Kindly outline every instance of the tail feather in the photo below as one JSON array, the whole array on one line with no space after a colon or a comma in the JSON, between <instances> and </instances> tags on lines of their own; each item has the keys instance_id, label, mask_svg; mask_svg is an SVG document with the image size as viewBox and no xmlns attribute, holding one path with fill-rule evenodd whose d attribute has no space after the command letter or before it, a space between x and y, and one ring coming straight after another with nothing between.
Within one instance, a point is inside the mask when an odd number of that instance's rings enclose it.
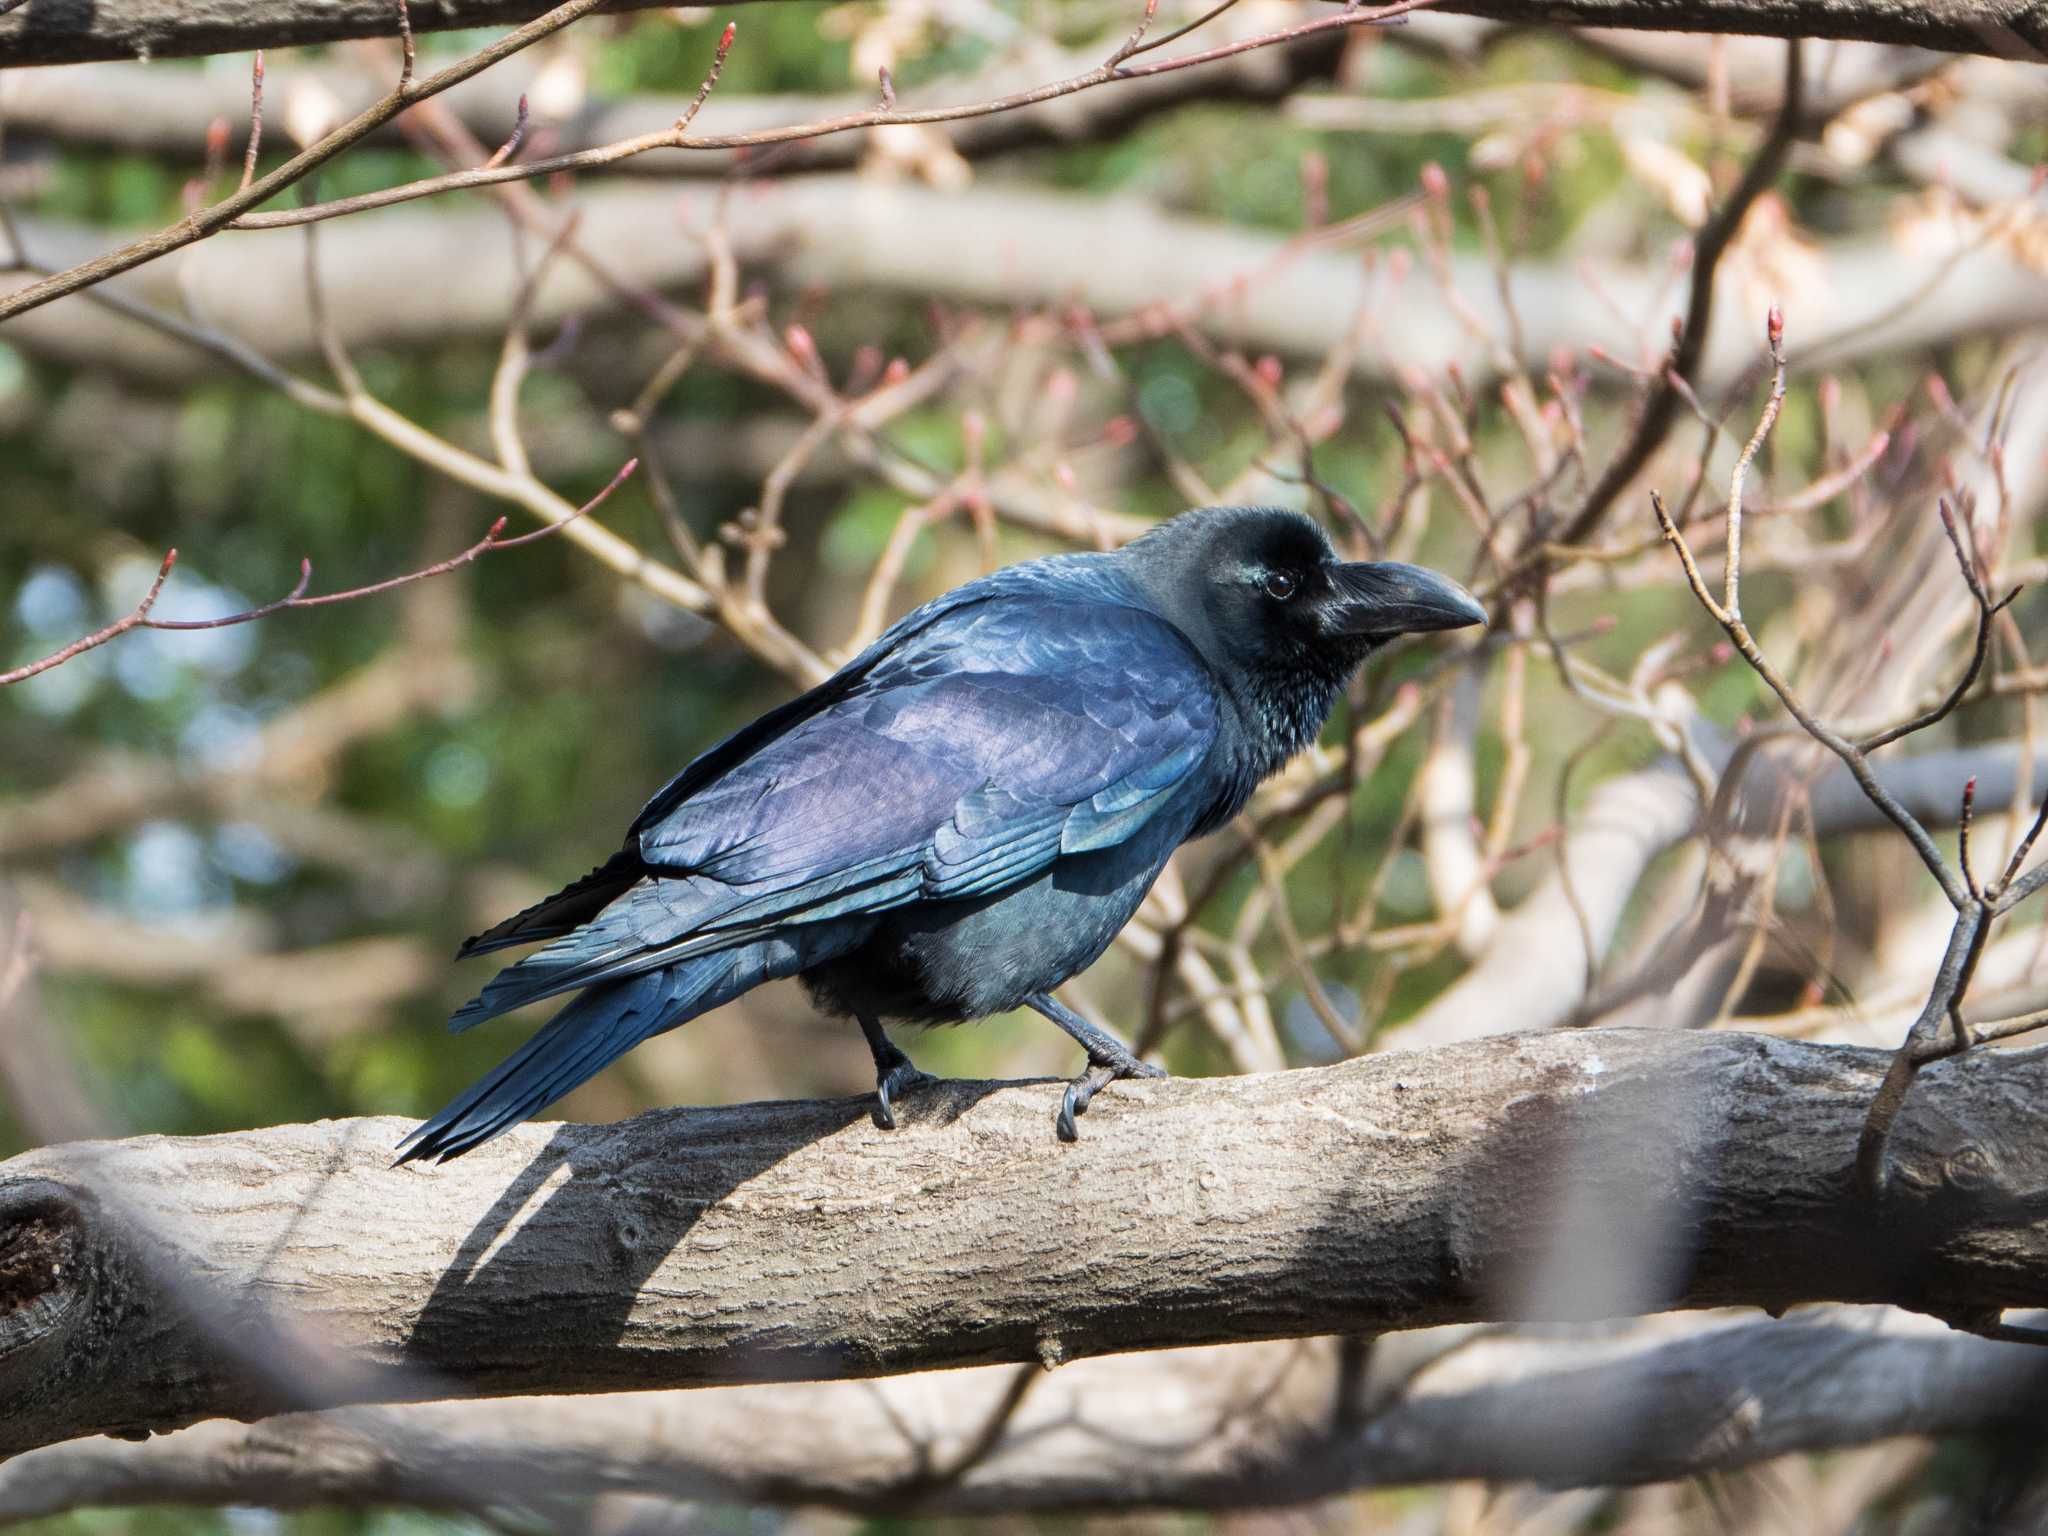
<instances>
[{"instance_id":1,"label":"tail feather","mask_svg":"<svg viewBox=\"0 0 2048 1536\"><path fill-rule=\"evenodd\" d=\"M699 917L679 899L682 882L668 882L659 890L653 881L636 885L583 926L498 972L474 997L451 1015L447 1028L458 1033L504 1013L553 996L645 973L675 969L709 952L737 948L756 935L751 931L734 930L692 936Z\"/></svg>"},{"instance_id":2,"label":"tail feather","mask_svg":"<svg viewBox=\"0 0 2048 1536\"><path fill-rule=\"evenodd\" d=\"M647 870L635 849L623 849L604 864L550 896L463 942L456 954L461 959L529 943L561 937L597 916L603 909L627 891Z\"/></svg>"},{"instance_id":3,"label":"tail feather","mask_svg":"<svg viewBox=\"0 0 2048 1536\"><path fill-rule=\"evenodd\" d=\"M433 1156L443 1163L477 1147L546 1107L646 1038L686 1021L730 995L718 985L732 974L731 956L719 955L663 971L647 973L589 989L564 1008L518 1050L400 1142L399 1164Z\"/></svg>"}]
</instances>

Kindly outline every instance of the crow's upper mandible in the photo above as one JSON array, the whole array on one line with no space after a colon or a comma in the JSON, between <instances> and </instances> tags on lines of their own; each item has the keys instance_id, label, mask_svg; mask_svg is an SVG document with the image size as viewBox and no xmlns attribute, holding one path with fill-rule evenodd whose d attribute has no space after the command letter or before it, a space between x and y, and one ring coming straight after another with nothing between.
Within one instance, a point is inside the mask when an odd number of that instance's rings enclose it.
<instances>
[{"instance_id":1,"label":"crow's upper mandible","mask_svg":"<svg viewBox=\"0 0 2048 1536\"><path fill-rule=\"evenodd\" d=\"M882 1031L882 1021L953 1023L1029 1006L1054 1021L1086 1049L1091 1069L1067 1088L1056 1125L1066 1139L1096 1090L1118 1077L1159 1072L1050 994L1096 959L1130 918L1176 847L1229 821L1262 780L1317 737L1347 681L1375 645L1400 634L1484 623L1485 611L1453 581L1408 564L1340 562L1323 532L1303 514L1271 508L1211 508L1181 514L1117 552L1048 557L993 572L915 610L831 678L706 751L645 805L617 854L582 880L464 944L465 957L540 940L547 946L502 971L450 1021L459 1030L550 995L580 994L520 1049L405 1140L404 1159L459 1156L533 1114L645 1039L680 1025L770 979L798 975L821 1006L858 1020L877 1062L879 1125L893 1125L892 1100L924 1079Z\"/></svg>"}]
</instances>

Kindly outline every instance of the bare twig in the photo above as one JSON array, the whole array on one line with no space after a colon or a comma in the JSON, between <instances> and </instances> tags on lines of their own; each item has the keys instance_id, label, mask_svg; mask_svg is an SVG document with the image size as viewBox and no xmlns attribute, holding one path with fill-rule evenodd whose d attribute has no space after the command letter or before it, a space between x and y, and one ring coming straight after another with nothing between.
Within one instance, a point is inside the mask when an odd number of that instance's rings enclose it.
<instances>
[{"instance_id":1,"label":"bare twig","mask_svg":"<svg viewBox=\"0 0 2048 1536\"><path fill-rule=\"evenodd\" d=\"M252 69L249 139L246 145L242 175L238 190L246 193L254 178L262 140L263 110L264 54L259 49L255 54Z\"/></svg>"},{"instance_id":2,"label":"bare twig","mask_svg":"<svg viewBox=\"0 0 2048 1536\"><path fill-rule=\"evenodd\" d=\"M303 179L409 107L474 76L598 8L605 0L565 0L564 4L462 60L422 80L409 80L281 166L225 199L151 235L0 297L0 322L103 281L203 239L234 223L237 218Z\"/></svg>"},{"instance_id":3,"label":"bare twig","mask_svg":"<svg viewBox=\"0 0 2048 1536\"><path fill-rule=\"evenodd\" d=\"M529 103L527 95L522 93L518 99L513 129L503 143L485 162L486 167L494 167L506 164L515 156L523 143L529 122Z\"/></svg>"},{"instance_id":4,"label":"bare twig","mask_svg":"<svg viewBox=\"0 0 2048 1536\"><path fill-rule=\"evenodd\" d=\"M603 167L658 150L723 150L761 148L876 127L935 124L1000 114L1119 81L1169 74L1329 32L1384 24L1429 5L1433 0L1395 0L1383 6L1353 8L1188 55L1149 63L1108 62L1064 80L972 104L908 111L884 105L809 123L730 134L691 134L686 131L687 117L669 128L606 145L516 165L487 166L425 179L351 197L265 213L236 212L231 227L248 230L287 227L358 213L452 191ZM0 306L0 320L13 311Z\"/></svg>"},{"instance_id":5,"label":"bare twig","mask_svg":"<svg viewBox=\"0 0 2048 1536\"><path fill-rule=\"evenodd\" d=\"M1794 39L1786 43L1784 82L1778 113L1767 138L1755 154L1737 187L1701 230L1694 247L1689 305L1675 348L1630 439L1613 459L1555 542L1578 544L1597 528L1611 505L1649 462L1671 429L1681 394L1670 377L1690 381L1703 355L1713 311L1715 278L1722 260L1755 201L1774 183L1787 158L1802 118L1803 88L1800 41Z\"/></svg>"},{"instance_id":6,"label":"bare twig","mask_svg":"<svg viewBox=\"0 0 2048 1536\"><path fill-rule=\"evenodd\" d=\"M425 567L368 585L328 594L307 595L313 569L310 560L302 560L298 581L284 597L248 610L207 619L165 621L150 614L179 557L176 548L168 551L147 593L130 614L42 659L0 674L0 687L16 683L51 669L138 628L174 631L214 629L256 621L286 610L324 606L368 597L451 572L494 550L516 547L546 537L569 525L570 519L552 523L534 531L510 538L501 537L508 519L500 516L482 538L459 553ZM596 510L636 468L638 460L629 460L604 488L572 513L574 519Z\"/></svg>"},{"instance_id":7,"label":"bare twig","mask_svg":"<svg viewBox=\"0 0 2048 1536\"><path fill-rule=\"evenodd\" d=\"M402 58L402 64L397 88L402 91L409 88L413 81L416 65L416 49L413 34L408 0L396 0L396 10Z\"/></svg>"},{"instance_id":8,"label":"bare twig","mask_svg":"<svg viewBox=\"0 0 2048 1536\"><path fill-rule=\"evenodd\" d=\"M1989 652L1992 631L1997 617L2019 596L2024 587L2016 586L1997 602L1992 601L1961 538L1949 503L1944 499L1938 502L1939 517L1979 613L1971 657L1956 684L1937 703L1906 721L1863 738L1856 744L1863 753L1875 750L1942 721L1958 707L1978 677Z\"/></svg>"},{"instance_id":9,"label":"bare twig","mask_svg":"<svg viewBox=\"0 0 2048 1536\"><path fill-rule=\"evenodd\" d=\"M18 682L51 669L85 652L96 648L145 623L175 563L177 552L173 548L166 555L147 593L129 614L93 634L86 636L39 660L0 674L0 686Z\"/></svg>"},{"instance_id":10,"label":"bare twig","mask_svg":"<svg viewBox=\"0 0 2048 1536\"><path fill-rule=\"evenodd\" d=\"M1726 551L1723 603L1728 612L1739 620L1741 613L1739 594L1742 544L1742 490L1749 466L1776 422L1785 394L1785 359L1783 347L1783 315L1775 303L1768 310L1766 327L1767 344L1773 365L1772 383L1765 407L1732 472L1726 518Z\"/></svg>"},{"instance_id":11,"label":"bare twig","mask_svg":"<svg viewBox=\"0 0 2048 1536\"><path fill-rule=\"evenodd\" d=\"M736 35L736 24L728 21L716 46L713 61L697 92L683 113L677 118L673 131L678 135L684 134L716 87Z\"/></svg>"},{"instance_id":12,"label":"bare twig","mask_svg":"<svg viewBox=\"0 0 2048 1536\"><path fill-rule=\"evenodd\" d=\"M1682 533L1677 528L1657 491L1651 491L1652 505L1666 539L1678 554L1687 579L1696 596L1725 631L1736 650L1773 691L1790 714L1811 737L1839 757L1872 802L1904 834L1953 905L1960 909L1971 897L1939 851L1925 827L1880 784L1870 770L1864 751L1819 720L1762 652L1744 621L1710 593Z\"/></svg>"},{"instance_id":13,"label":"bare twig","mask_svg":"<svg viewBox=\"0 0 2048 1536\"><path fill-rule=\"evenodd\" d=\"M1144 37L1156 15L1158 0L1146 0L1140 18L1127 38L1105 61L1106 67L1113 67L1120 64L1137 52Z\"/></svg>"}]
</instances>

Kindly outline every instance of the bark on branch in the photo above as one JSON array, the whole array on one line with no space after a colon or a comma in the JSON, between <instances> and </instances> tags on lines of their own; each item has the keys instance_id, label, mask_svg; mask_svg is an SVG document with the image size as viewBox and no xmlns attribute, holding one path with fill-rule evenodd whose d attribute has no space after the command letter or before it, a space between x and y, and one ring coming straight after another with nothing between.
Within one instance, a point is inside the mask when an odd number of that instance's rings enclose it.
<instances>
[{"instance_id":1,"label":"bark on branch","mask_svg":"<svg viewBox=\"0 0 2048 1536\"><path fill-rule=\"evenodd\" d=\"M2048 48L2048 7L2039 0L1664 0L1445 0L1442 9L1509 22L1869 40L1957 52L2033 58ZM140 57L186 56L397 34L396 6L385 0L32 0L0 19L0 67ZM512 25L530 20L547 8L545 0L441 0L416 7L411 23L417 31ZM616 0L605 11L645 9L661 0Z\"/></svg>"},{"instance_id":2,"label":"bark on branch","mask_svg":"<svg viewBox=\"0 0 2048 1536\"><path fill-rule=\"evenodd\" d=\"M1888 1056L1728 1033L1590 1031L1499 1039L1265 1077L1123 1085L1097 1103L1078 1146L1051 1137L1052 1087L958 1083L919 1095L899 1132L875 1131L864 1099L661 1112L609 1127L530 1125L446 1169L388 1168L400 1120L339 1121L198 1139L151 1138L43 1149L0 1164L0 1456L99 1431L127 1434L338 1403L880 1375L973 1364L1064 1360L1119 1350L1402 1329L1478 1320L1829 1300L1888 1302L1966 1321L2048 1301L2048 1053L1971 1053L1928 1070L1894 1134L1888 1193L1866 1202L1851 1183L1856 1134Z\"/></svg>"}]
</instances>

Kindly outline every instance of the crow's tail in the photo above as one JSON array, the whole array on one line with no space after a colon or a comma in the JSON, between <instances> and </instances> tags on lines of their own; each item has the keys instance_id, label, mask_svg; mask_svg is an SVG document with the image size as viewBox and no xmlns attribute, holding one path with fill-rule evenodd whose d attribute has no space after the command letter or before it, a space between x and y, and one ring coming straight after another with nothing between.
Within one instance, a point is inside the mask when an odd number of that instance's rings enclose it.
<instances>
[{"instance_id":1,"label":"crow's tail","mask_svg":"<svg viewBox=\"0 0 2048 1536\"><path fill-rule=\"evenodd\" d=\"M726 952L586 989L518 1050L402 1141L398 1164L430 1157L446 1162L503 1133L570 1091L640 1042L718 1005L761 977L744 953Z\"/></svg>"}]
</instances>

